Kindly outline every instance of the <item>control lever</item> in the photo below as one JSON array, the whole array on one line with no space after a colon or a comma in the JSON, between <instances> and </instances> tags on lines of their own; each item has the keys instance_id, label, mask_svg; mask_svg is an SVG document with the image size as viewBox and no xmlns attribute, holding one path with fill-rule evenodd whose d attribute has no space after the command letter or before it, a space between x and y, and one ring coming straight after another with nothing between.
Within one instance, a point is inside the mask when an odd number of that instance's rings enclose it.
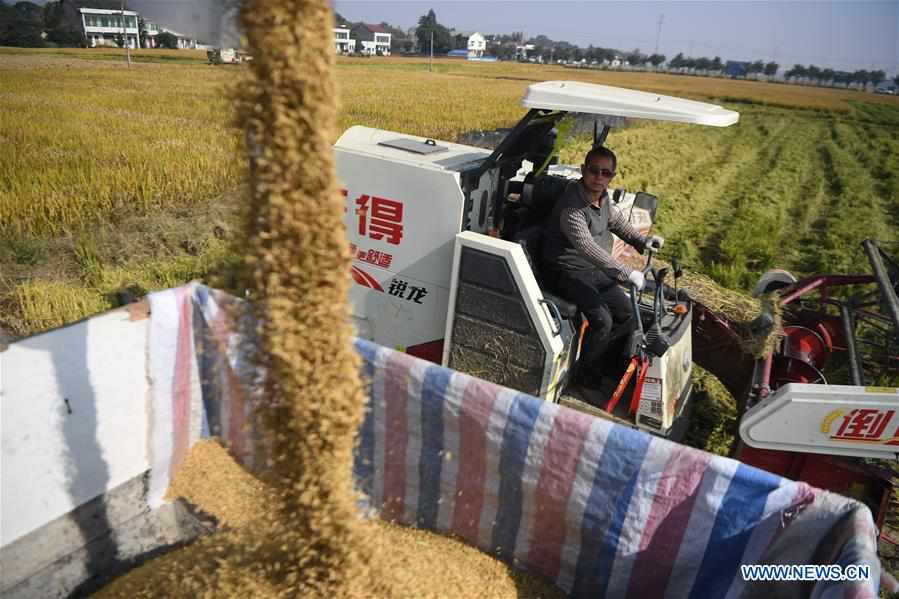
<instances>
[{"instance_id":1,"label":"control lever","mask_svg":"<svg viewBox=\"0 0 899 599\"><path fill-rule=\"evenodd\" d=\"M672 257L672 265L674 277L675 301L675 305L679 299L677 285L677 280L683 276L683 269L679 262L678 257Z\"/></svg>"},{"instance_id":2,"label":"control lever","mask_svg":"<svg viewBox=\"0 0 899 599\"><path fill-rule=\"evenodd\" d=\"M644 277L649 273L654 271L652 268L652 252L648 252L646 264L642 270ZM637 298L637 304L642 302L643 293L643 289L640 289ZM645 288L645 282L644 284L644 290Z\"/></svg>"},{"instance_id":3,"label":"control lever","mask_svg":"<svg viewBox=\"0 0 899 599\"><path fill-rule=\"evenodd\" d=\"M660 320L663 312L668 312L665 303L664 294L663 290L664 280L669 272L668 268L663 268L657 271L654 271L654 278L656 286L656 296L653 308L657 318Z\"/></svg>"}]
</instances>

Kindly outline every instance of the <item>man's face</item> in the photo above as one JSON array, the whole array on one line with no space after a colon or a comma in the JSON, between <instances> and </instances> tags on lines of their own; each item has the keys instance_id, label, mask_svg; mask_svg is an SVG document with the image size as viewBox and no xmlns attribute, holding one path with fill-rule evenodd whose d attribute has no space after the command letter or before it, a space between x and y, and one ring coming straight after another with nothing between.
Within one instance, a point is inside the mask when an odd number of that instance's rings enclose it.
<instances>
[{"instance_id":1,"label":"man's face","mask_svg":"<svg viewBox=\"0 0 899 599\"><path fill-rule=\"evenodd\" d=\"M605 191L615 174L613 168L612 161L609 157L601 156L595 156L587 163L581 167L583 185L590 191L596 193L601 193Z\"/></svg>"}]
</instances>

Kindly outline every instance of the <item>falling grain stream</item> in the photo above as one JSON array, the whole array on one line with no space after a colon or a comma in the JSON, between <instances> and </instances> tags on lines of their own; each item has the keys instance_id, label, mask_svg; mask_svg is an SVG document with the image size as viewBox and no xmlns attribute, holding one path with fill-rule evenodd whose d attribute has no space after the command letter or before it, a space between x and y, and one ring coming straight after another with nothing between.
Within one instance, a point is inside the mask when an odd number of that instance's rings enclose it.
<instances>
[{"instance_id":1,"label":"falling grain stream","mask_svg":"<svg viewBox=\"0 0 899 599\"><path fill-rule=\"evenodd\" d=\"M359 374L359 359L353 351L346 299L351 259L342 224L343 204L338 193L330 142L336 120L331 9L327 0L245 2L240 13L253 54L251 82L242 90L240 120L259 150L254 160L246 218L246 260L234 279L247 291L256 312L256 366L266 373L263 398L254 416L255 426L265 435L269 464L259 479L242 470L216 442L203 442L196 445L169 490L219 519L220 531L145 565L105 587L101 597L381 597L385 598L544 597L560 596L556 591L453 539L363 518L358 511L351 475L354 434L362 418L366 398Z\"/></svg>"}]
</instances>

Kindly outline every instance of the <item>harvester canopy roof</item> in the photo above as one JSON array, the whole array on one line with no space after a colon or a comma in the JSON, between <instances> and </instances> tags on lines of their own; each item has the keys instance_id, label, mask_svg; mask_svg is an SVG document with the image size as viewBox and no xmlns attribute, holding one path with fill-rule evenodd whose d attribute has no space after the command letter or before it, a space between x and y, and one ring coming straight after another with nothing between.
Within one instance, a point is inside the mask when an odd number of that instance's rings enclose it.
<instances>
[{"instance_id":1,"label":"harvester canopy roof","mask_svg":"<svg viewBox=\"0 0 899 599\"><path fill-rule=\"evenodd\" d=\"M558 110L616 117L638 118L726 127L739 121L739 113L717 105L646 92L609 86L573 81L547 81L530 85L523 99L523 105L529 108Z\"/></svg>"}]
</instances>

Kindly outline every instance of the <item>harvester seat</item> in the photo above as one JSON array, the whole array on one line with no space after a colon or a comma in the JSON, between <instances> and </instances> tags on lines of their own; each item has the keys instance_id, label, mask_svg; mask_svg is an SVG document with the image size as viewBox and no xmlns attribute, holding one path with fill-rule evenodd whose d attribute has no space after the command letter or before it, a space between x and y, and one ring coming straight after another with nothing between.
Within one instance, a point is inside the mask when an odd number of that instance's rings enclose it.
<instances>
[{"instance_id":1,"label":"harvester seat","mask_svg":"<svg viewBox=\"0 0 899 599\"><path fill-rule=\"evenodd\" d=\"M579 312L576 305L546 290L542 283L539 268L539 260L543 235L543 229L539 226L531 226L518 231L515 235L515 240L523 249L532 270L545 299L555 304L563 318L568 319L572 318Z\"/></svg>"}]
</instances>

